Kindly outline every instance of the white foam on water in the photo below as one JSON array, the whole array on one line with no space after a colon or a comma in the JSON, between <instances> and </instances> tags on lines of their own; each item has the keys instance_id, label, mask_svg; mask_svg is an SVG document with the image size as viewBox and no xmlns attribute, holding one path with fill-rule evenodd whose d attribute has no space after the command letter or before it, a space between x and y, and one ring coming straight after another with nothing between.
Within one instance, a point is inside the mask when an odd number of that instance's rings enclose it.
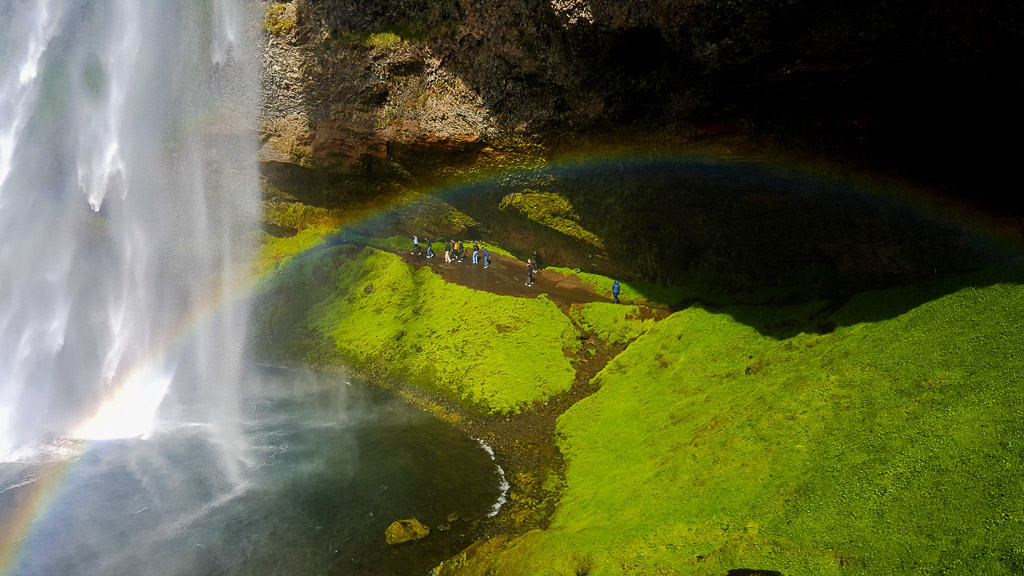
<instances>
[{"instance_id":1,"label":"white foam on water","mask_svg":"<svg viewBox=\"0 0 1024 576\"><path fill-rule=\"evenodd\" d=\"M489 455L492 461L495 462L496 469L499 475L499 496L496 501L492 506L490 511L487 516L489 518L495 517L507 501L507 496L510 486L502 467L496 463L496 458L493 448L480 438L474 438L477 442Z\"/></svg>"}]
</instances>

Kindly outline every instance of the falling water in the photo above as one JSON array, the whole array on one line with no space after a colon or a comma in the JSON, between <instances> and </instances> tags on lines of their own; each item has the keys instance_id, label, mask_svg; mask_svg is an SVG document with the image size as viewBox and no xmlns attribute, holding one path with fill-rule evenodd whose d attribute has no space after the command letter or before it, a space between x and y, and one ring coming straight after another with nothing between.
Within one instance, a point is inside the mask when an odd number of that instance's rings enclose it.
<instances>
[{"instance_id":1,"label":"falling water","mask_svg":"<svg viewBox=\"0 0 1024 576\"><path fill-rule=\"evenodd\" d=\"M246 313L239 305L228 305L240 258L258 209L254 137L258 74L252 26L254 3L243 0L0 0L0 462L62 438L110 438L143 436L151 432L159 413L174 413L173 405L201 406L215 429L232 420ZM218 312L203 318L203 309Z\"/></svg>"}]
</instances>

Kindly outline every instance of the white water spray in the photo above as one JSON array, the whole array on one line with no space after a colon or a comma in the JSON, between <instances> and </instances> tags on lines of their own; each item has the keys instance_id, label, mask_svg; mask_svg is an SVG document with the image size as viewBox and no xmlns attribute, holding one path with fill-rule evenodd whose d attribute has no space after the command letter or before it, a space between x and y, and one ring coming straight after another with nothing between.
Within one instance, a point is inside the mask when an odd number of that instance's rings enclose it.
<instances>
[{"instance_id":1,"label":"white water spray","mask_svg":"<svg viewBox=\"0 0 1024 576\"><path fill-rule=\"evenodd\" d=\"M250 238L258 212L255 127L258 81L255 2L244 0L0 0L0 461L65 437L115 438L145 435L152 430L158 409L169 401L203 407L209 420L223 430L229 448L237 412L236 393L246 313L240 306L223 306L200 322L200 314L229 298L238 259Z\"/></svg>"}]
</instances>

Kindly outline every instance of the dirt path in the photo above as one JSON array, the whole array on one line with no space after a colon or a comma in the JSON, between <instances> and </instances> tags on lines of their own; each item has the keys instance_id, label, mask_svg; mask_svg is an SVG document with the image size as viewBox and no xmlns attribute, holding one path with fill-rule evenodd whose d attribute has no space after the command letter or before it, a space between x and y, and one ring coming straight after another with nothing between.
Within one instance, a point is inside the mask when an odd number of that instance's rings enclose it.
<instances>
[{"instance_id":1,"label":"dirt path","mask_svg":"<svg viewBox=\"0 0 1024 576\"><path fill-rule=\"evenodd\" d=\"M525 285L526 264L513 258L492 254L491 265L485 270L482 258L474 265L470 255L459 262L444 263L443 252L429 259L405 250L387 249L417 269L428 267L447 282L497 294L518 297L538 297L543 293L573 322L583 338L581 351L570 356L576 376L570 389L544 401L538 401L520 413L501 416L487 416L468 410L447 397L404 383L388 382L386 377L368 376L390 388L408 401L462 429L470 436L484 440L490 445L504 468L510 485L508 500L498 516L477 524L477 537L483 539L547 527L558 498L542 484L552 474L564 480L565 463L555 440L557 418L576 403L595 392L589 381L611 360L626 348L629 342L611 346L586 332L571 312L572 308L590 302L612 302L611 298L598 293L594 287L573 276L567 276L548 270L539 270L532 287ZM672 312L645 304L640 305L641 316L660 319Z\"/></svg>"},{"instance_id":2,"label":"dirt path","mask_svg":"<svg viewBox=\"0 0 1024 576\"><path fill-rule=\"evenodd\" d=\"M536 274L534 286L526 286L526 263L505 256L492 254L490 266L484 270L482 255L478 264L473 264L469 254L460 262L445 263L443 253L427 260L425 256L412 254L408 251L391 250L406 262L418 269L427 266L448 282L496 294L520 297L537 297L543 293L561 308L572 304L594 302L612 302L611 298L598 294L594 288L575 277L567 276L543 269Z\"/></svg>"},{"instance_id":3,"label":"dirt path","mask_svg":"<svg viewBox=\"0 0 1024 576\"><path fill-rule=\"evenodd\" d=\"M417 269L428 267L443 278L447 282L497 294L518 297L538 297L544 294L571 318L570 306L596 302L612 303L612 297L601 294L591 285L574 276L567 276L550 270L542 269L536 274L533 286L525 286L526 266L524 262L505 256L492 254L490 266L484 270L482 256L474 266L470 257L466 257L463 262L444 263L443 255L428 259L423 255L417 255L405 250L387 250ZM639 307L641 319L652 318L660 321L674 312L671 308L646 302L633 302Z\"/></svg>"},{"instance_id":4,"label":"dirt path","mask_svg":"<svg viewBox=\"0 0 1024 576\"><path fill-rule=\"evenodd\" d=\"M539 271L534 277L534 285L526 287L526 263L500 254L490 254L490 265L483 269L483 256L479 256L479 263L474 264L471 251L461 262L444 263L444 253L434 253L434 257L428 258L424 255L411 254L408 250L387 250L418 269L427 266L446 282L507 296L530 297L535 298L544 294L561 307L576 303L597 302L610 302L611 298L598 294L594 287L577 278L562 275L546 270Z\"/></svg>"}]
</instances>

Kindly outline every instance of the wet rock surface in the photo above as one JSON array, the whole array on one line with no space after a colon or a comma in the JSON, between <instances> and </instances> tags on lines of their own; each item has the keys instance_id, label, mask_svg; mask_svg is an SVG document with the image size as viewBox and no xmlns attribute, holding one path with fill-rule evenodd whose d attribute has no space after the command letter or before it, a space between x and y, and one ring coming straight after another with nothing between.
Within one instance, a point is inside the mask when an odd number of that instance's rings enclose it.
<instances>
[{"instance_id":1,"label":"wet rock surface","mask_svg":"<svg viewBox=\"0 0 1024 576\"><path fill-rule=\"evenodd\" d=\"M851 157L944 186L961 196L993 202L997 195L983 186L963 187L979 179L995 181L1009 155L990 135L996 126L1014 133L1023 126L1017 103L1024 92L1020 75L1006 74L1019 51L1024 9L1017 5L985 6L959 1L866 2L862 3L791 1L786 2L629 0L475 2L399 0L296 0L288 4L296 27L268 37L264 131L268 142L293 140L342 170L364 170L393 155L472 149L477 142L501 134L540 134L557 139L618 130L666 130L667 138L691 141L733 135L780 138L787 146Z\"/></svg>"},{"instance_id":2,"label":"wet rock surface","mask_svg":"<svg viewBox=\"0 0 1024 576\"><path fill-rule=\"evenodd\" d=\"M389 545L396 545L425 538L430 534L430 529L415 518L396 521L389 525L385 532L385 539Z\"/></svg>"}]
</instances>

